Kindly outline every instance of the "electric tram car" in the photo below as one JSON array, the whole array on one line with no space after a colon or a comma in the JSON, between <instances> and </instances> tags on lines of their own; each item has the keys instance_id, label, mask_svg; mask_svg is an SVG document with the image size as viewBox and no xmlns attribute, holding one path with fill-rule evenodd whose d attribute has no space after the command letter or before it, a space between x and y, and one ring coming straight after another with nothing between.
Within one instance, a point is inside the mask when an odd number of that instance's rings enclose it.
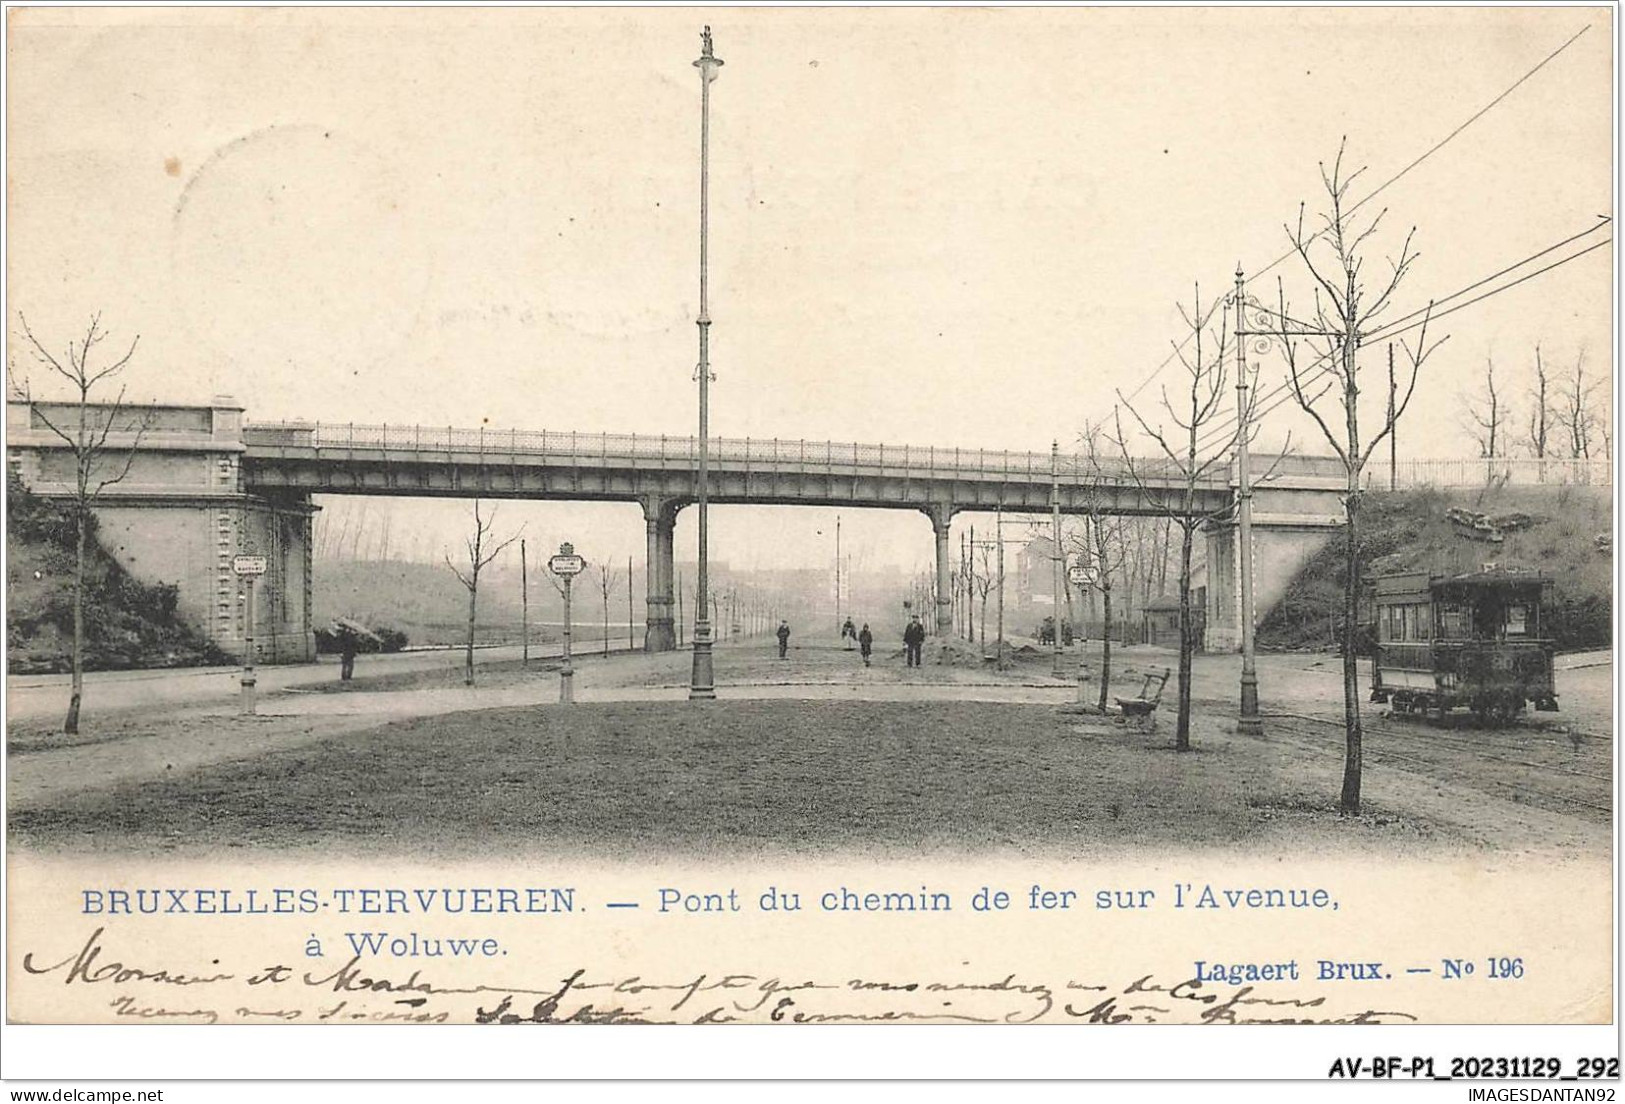
<instances>
[{"instance_id":1,"label":"electric tram car","mask_svg":"<svg viewBox=\"0 0 1625 1104\"><path fill-rule=\"evenodd\" d=\"M1374 620L1371 701L1391 703L1394 712L1431 714L1442 719L1450 710L1464 706L1486 721L1507 722L1531 702L1538 711L1556 711L1553 640L1542 636L1545 600L1552 582L1537 574L1487 568L1480 572L1451 576L1410 573L1380 576L1368 582L1368 616Z\"/></svg>"}]
</instances>

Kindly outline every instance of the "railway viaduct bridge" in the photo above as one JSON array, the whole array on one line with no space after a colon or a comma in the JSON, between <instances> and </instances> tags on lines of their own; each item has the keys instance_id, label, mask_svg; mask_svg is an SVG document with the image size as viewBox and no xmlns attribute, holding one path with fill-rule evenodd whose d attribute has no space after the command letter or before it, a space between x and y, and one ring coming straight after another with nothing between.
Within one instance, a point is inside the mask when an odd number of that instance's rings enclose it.
<instances>
[{"instance_id":1,"label":"railway viaduct bridge","mask_svg":"<svg viewBox=\"0 0 1625 1104\"><path fill-rule=\"evenodd\" d=\"M266 661L313 659L311 501L315 494L637 502L643 509L647 541L647 651L676 648L673 613L673 536L677 514L697 496L697 438L686 437L305 422L250 423L238 405L223 397L208 406L125 407L107 437L108 463L129 473L106 490L96 506L104 544L137 578L178 584L181 608L224 648L240 648L245 624L230 559L245 551L268 556L268 577L256 591L256 645ZM1179 486L1175 472L1140 464L1138 482L1122 467L1092 465L1064 453L1054 474L1051 453L773 439L712 439L709 463L709 499L716 504L805 505L919 510L929 516L935 536L939 628L946 631L950 613L949 523L959 511L1047 513L1056 494L1063 513L1161 514L1160 497ZM1255 602L1260 616L1277 601L1296 568L1339 525L1341 470L1336 460L1290 456L1254 493ZM76 405L9 401L8 463L36 493L59 497L72 494L74 457L47 424L78 425ZM1207 534L1209 648L1231 648L1239 641L1235 527L1215 524ZM1233 472L1223 469L1201 484L1199 509L1216 511L1235 500ZM91 408L92 425L107 426L109 408Z\"/></svg>"}]
</instances>

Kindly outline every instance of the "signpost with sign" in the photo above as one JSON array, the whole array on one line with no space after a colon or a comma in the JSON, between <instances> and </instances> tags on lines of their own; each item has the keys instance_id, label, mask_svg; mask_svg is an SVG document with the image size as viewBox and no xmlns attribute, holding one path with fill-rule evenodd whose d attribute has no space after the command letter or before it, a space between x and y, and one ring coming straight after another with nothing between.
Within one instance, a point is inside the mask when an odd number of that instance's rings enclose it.
<instances>
[{"instance_id":1,"label":"signpost with sign","mask_svg":"<svg viewBox=\"0 0 1625 1104\"><path fill-rule=\"evenodd\" d=\"M564 619L562 649L562 665L560 673L560 704L573 703L573 672L571 656L571 594L573 577L585 569L584 558L574 553L573 544L566 542L561 544L558 553L549 559L549 569L563 580L563 599Z\"/></svg>"},{"instance_id":2,"label":"signpost with sign","mask_svg":"<svg viewBox=\"0 0 1625 1104\"><path fill-rule=\"evenodd\" d=\"M254 662L255 606L254 597L254 581L268 570L266 557L258 555L237 555L232 562L234 574L243 582L244 590L239 597L244 603L244 642L243 669L241 677L241 705L240 712L244 715L254 715L256 711L256 678Z\"/></svg>"}]
</instances>

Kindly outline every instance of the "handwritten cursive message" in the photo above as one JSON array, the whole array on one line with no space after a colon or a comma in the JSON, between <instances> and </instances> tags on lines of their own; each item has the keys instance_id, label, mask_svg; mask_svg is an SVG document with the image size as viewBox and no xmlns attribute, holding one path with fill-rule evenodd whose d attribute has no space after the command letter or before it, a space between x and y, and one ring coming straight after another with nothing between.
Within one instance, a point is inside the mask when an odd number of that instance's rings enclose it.
<instances>
[{"instance_id":1,"label":"handwritten cursive message","mask_svg":"<svg viewBox=\"0 0 1625 1104\"><path fill-rule=\"evenodd\" d=\"M870 975L839 973L785 976L749 969L673 969L669 976L634 974L577 962L527 966L503 977L494 973L470 985L422 968L391 968L354 953L339 964L235 961L205 953L146 961L121 945L118 936L103 925L57 947L26 950L17 982L56 1007L72 1009L70 1019L199 1023L444 1023L501 1024L616 1023L715 1024L734 1023L1117 1024L1372 1024L1417 1022L1413 1014L1350 996L1279 984L1217 984L1195 976L1119 975L1105 965L1085 964L1066 976Z\"/></svg>"}]
</instances>

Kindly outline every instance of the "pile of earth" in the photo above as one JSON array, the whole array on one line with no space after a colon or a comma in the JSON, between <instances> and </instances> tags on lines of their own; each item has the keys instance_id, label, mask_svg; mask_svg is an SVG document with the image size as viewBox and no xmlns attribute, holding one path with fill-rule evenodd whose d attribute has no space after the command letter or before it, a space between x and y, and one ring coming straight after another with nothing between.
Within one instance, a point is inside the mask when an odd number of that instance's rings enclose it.
<instances>
[{"instance_id":1,"label":"pile of earth","mask_svg":"<svg viewBox=\"0 0 1625 1104\"><path fill-rule=\"evenodd\" d=\"M7 486L7 670L14 674L53 673L71 670L76 530L72 506L48 500L31 492L13 471ZM95 515L91 515L87 542L84 608L84 665L86 670L221 665L235 662L177 613L177 588L171 584L145 584L135 579L99 544Z\"/></svg>"},{"instance_id":2,"label":"pile of earth","mask_svg":"<svg viewBox=\"0 0 1625 1104\"><path fill-rule=\"evenodd\" d=\"M1556 487L1488 487L1481 490L1428 488L1364 496L1359 527L1360 556L1364 577L1417 570L1448 576L1480 570L1490 563L1502 568L1526 568L1552 580L1546 624L1559 649L1573 650L1608 646L1612 638L1612 546L1595 538L1612 527L1610 487L1560 486ZM1279 649L1325 650L1334 648L1341 623L1345 572L1345 545L1340 533L1302 567L1275 608L1258 625L1258 644Z\"/></svg>"}]
</instances>

